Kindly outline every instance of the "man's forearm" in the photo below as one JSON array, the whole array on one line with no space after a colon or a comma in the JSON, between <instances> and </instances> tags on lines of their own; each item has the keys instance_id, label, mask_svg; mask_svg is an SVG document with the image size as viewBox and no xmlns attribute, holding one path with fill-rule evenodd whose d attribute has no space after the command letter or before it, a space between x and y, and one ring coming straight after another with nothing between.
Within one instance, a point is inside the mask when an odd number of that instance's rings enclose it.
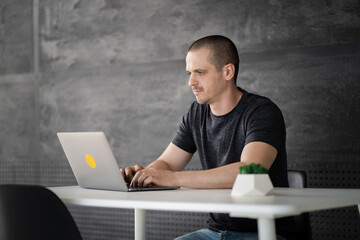
<instances>
[{"instance_id":1,"label":"man's forearm","mask_svg":"<svg viewBox=\"0 0 360 240\"><path fill-rule=\"evenodd\" d=\"M225 166L213 169L208 170L192 171L188 171L174 172L174 176L179 186L189 188L232 188L234 182L238 173L238 168L244 164L240 162L236 162L238 163L233 163Z\"/></svg>"},{"instance_id":2,"label":"man's forearm","mask_svg":"<svg viewBox=\"0 0 360 240\"><path fill-rule=\"evenodd\" d=\"M167 160L171 156L177 156L183 152L165 155L164 159L162 156L157 160L150 164L147 168L152 168L160 170L165 170L160 175L159 171L157 175L149 179L155 180L157 184L165 185L170 183L174 186L177 186L189 188L232 188L234 182L238 173L240 166L246 165L252 163L258 163L268 169L270 168L275 159L278 151L270 145L262 142L251 142L245 146L241 157L241 161L220 167L208 170L196 171L180 171L186 166L181 161L177 161L173 159ZM185 157L186 161L183 162L187 163L191 156L190 154ZM161 175L165 175L162 178ZM155 174L153 170L153 174Z\"/></svg>"},{"instance_id":3,"label":"man's forearm","mask_svg":"<svg viewBox=\"0 0 360 240\"><path fill-rule=\"evenodd\" d=\"M168 170L172 170L168 164L164 161L160 159L158 159L148 165L147 168L153 167L157 169Z\"/></svg>"}]
</instances>

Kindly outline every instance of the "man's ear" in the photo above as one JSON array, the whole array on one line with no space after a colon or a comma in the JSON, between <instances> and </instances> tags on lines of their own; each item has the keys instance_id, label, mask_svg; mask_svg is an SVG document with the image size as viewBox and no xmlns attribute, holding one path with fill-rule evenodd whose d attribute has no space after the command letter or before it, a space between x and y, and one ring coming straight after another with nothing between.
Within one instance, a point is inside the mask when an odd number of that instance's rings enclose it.
<instances>
[{"instance_id":1,"label":"man's ear","mask_svg":"<svg viewBox=\"0 0 360 240\"><path fill-rule=\"evenodd\" d=\"M226 65L223 68L223 73L224 79L228 80L229 81L233 79L235 72L235 66L232 64L230 63Z\"/></svg>"}]
</instances>

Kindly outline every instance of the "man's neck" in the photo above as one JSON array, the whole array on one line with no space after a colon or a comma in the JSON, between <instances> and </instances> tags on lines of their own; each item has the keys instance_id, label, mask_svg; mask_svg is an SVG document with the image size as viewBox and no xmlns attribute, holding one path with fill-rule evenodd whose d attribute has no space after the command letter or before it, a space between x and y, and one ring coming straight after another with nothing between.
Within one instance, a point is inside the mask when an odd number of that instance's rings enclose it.
<instances>
[{"instance_id":1,"label":"man's neck","mask_svg":"<svg viewBox=\"0 0 360 240\"><path fill-rule=\"evenodd\" d=\"M239 102L243 94L237 87L235 87L228 90L230 91L226 93L223 99L214 103L210 104L210 108L212 113L217 116L221 116L226 114L233 110L235 107Z\"/></svg>"}]
</instances>

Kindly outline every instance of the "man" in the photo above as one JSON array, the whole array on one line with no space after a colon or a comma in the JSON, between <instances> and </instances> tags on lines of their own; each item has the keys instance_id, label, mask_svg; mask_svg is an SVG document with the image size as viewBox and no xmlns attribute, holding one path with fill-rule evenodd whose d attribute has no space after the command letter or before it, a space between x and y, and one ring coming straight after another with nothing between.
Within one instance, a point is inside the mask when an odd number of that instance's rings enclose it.
<instances>
[{"instance_id":1,"label":"man","mask_svg":"<svg viewBox=\"0 0 360 240\"><path fill-rule=\"evenodd\" d=\"M151 184L162 186L177 186L189 188L232 188L240 166L252 163L258 163L269 170L269 175L275 187L288 187L286 154L285 145L285 129L284 122L281 112L275 104L268 99L247 92L237 87L236 82L239 66L239 59L236 47L232 41L226 37L214 35L202 38L196 41L190 46L186 58L186 70L189 76L189 84L195 96L196 100L185 115L174 138L159 158L145 168L140 165L131 166L121 170L125 180L132 186L142 187ZM184 236L177 239L219 239L230 234L238 237L230 239L244 239L243 237L254 237L249 239L257 239L257 226L255 220L240 218L232 218L227 214L210 214L209 229L204 229ZM182 171L197 150L204 171ZM278 233L283 233L282 228L278 228ZM277 227L282 225L277 223Z\"/></svg>"}]
</instances>

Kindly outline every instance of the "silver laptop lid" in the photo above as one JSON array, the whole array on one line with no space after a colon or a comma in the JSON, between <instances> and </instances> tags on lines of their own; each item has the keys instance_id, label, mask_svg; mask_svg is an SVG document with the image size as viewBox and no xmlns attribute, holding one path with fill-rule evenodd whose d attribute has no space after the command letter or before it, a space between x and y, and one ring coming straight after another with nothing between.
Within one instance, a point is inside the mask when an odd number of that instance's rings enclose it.
<instances>
[{"instance_id":1,"label":"silver laptop lid","mask_svg":"<svg viewBox=\"0 0 360 240\"><path fill-rule=\"evenodd\" d=\"M128 191L127 186L119 170L119 166L118 165L104 133L102 132L68 132L64 133L56 133L78 183L82 187L87 188L111 190Z\"/></svg>"}]
</instances>

